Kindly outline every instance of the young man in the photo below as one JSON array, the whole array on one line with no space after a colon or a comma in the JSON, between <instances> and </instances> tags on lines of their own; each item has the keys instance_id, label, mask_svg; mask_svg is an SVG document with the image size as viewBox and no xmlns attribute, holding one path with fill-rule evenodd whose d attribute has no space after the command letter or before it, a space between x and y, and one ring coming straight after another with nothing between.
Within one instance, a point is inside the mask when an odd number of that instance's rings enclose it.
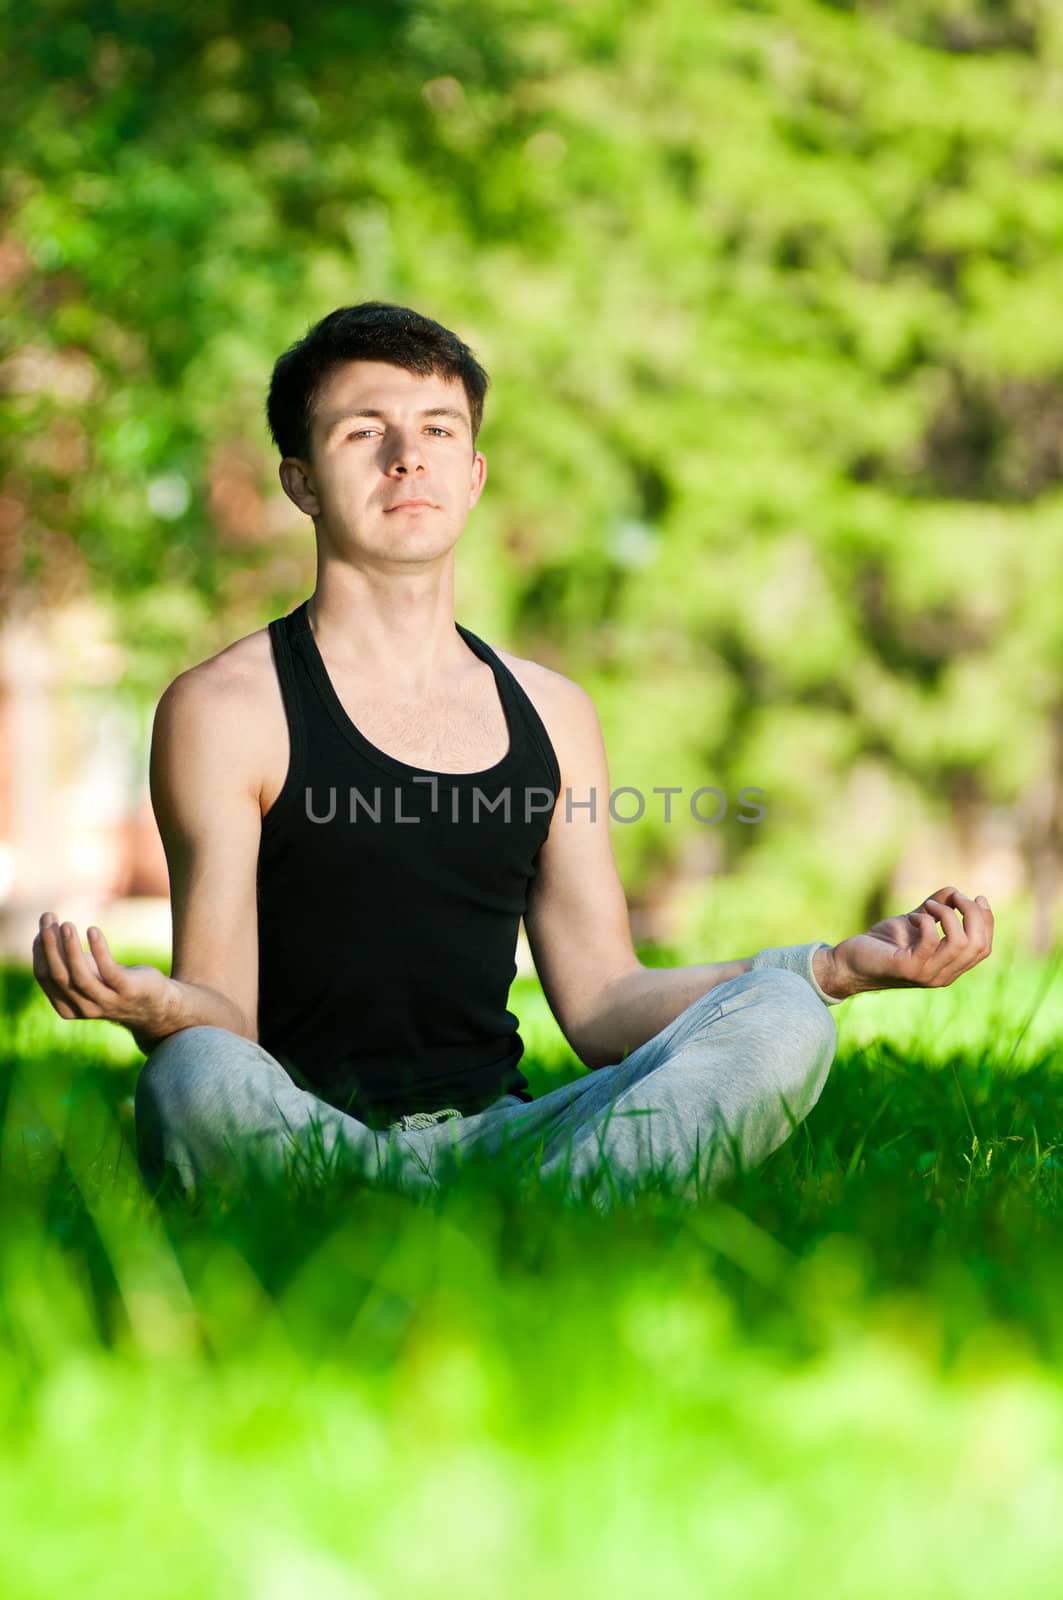
<instances>
[{"instance_id":1,"label":"young man","mask_svg":"<svg viewBox=\"0 0 1063 1600\"><path fill-rule=\"evenodd\" d=\"M760 951L753 957L674 969L645 969L637 958L608 834L609 773L599 720L589 695L560 674L489 645L454 620L454 549L486 482L486 458L476 447L488 377L464 343L441 325L405 308L373 302L333 311L277 360L266 407L285 492L314 523L318 564L314 593L291 612L181 674L164 692L154 718L151 793L170 868L174 974L116 964L98 927L84 952L76 929L45 912L33 948L34 972L62 1018L107 1018L128 1025L147 1057L135 1095L139 1162L150 1180L172 1167L190 1191L200 1176L229 1177L246 1154L274 1164L310 1150L370 1166L386 1156L416 1188L465 1156L518 1148L608 1205L609 1178L626 1184L667 1168L693 1195L766 1158L815 1104L836 1051L832 1005L855 993L887 987L944 986L990 954L994 919L987 903L950 889L834 948L823 942ZM507 1001L522 914L537 972L562 1032L589 1073L535 1101L519 1068L523 1045Z\"/></svg>"}]
</instances>

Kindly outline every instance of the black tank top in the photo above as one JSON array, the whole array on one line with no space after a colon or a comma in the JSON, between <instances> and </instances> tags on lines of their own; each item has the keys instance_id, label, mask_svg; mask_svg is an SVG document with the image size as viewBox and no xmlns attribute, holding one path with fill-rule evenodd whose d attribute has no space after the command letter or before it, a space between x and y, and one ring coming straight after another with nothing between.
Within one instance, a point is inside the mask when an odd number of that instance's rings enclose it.
<instances>
[{"instance_id":1,"label":"black tank top","mask_svg":"<svg viewBox=\"0 0 1063 1600\"><path fill-rule=\"evenodd\" d=\"M507 1093L533 1099L518 1065L524 1050L517 1017L507 1009L520 919L562 782L548 731L516 678L487 644L457 622L457 632L494 673L509 729L509 750L496 766L473 773L433 773L390 757L365 739L342 708L309 626L306 601L268 626L289 729L290 762L282 790L263 819L258 861L259 1040L300 1086L376 1128L408 1113L452 1107L470 1115Z\"/></svg>"}]
</instances>

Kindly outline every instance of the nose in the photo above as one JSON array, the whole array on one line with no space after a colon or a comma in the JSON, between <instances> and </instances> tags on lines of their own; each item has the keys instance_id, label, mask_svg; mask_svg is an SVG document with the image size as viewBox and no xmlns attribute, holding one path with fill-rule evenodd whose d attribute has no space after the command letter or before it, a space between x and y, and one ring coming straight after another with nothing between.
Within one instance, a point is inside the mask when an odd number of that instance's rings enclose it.
<instances>
[{"instance_id":1,"label":"nose","mask_svg":"<svg viewBox=\"0 0 1063 1600\"><path fill-rule=\"evenodd\" d=\"M388 471L394 470L403 473L417 469L422 463L420 444L415 432L396 428L388 448Z\"/></svg>"}]
</instances>

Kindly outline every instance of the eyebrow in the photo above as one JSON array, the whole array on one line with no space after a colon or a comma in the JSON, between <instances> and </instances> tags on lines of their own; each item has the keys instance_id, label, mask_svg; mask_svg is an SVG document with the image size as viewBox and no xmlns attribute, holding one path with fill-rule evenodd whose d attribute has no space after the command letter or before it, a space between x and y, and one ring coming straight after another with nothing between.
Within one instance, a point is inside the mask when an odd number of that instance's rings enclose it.
<instances>
[{"instance_id":1,"label":"eyebrow","mask_svg":"<svg viewBox=\"0 0 1063 1600\"><path fill-rule=\"evenodd\" d=\"M367 417L386 420L386 413L378 409L365 409L360 408L345 411L336 415L326 424L325 437L330 437L337 427L346 422ZM469 426L468 419L463 412L450 407L438 406L423 410L418 414L422 417L446 417Z\"/></svg>"}]
</instances>

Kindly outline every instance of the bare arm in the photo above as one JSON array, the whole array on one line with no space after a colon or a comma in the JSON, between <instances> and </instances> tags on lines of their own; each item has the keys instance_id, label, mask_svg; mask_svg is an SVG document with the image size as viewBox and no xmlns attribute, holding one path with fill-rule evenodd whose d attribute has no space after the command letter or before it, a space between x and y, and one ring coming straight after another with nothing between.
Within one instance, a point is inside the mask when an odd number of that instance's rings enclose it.
<instances>
[{"instance_id":1,"label":"bare arm","mask_svg":"<svg viewBox=\"0 0 1063 1600\"><path fill-rule=\"evenodd\" d=\"M591 1070L614 1063L656 1034L706 991L750 969L752 958L671 969L649 969L639 962L633 946L627 907L608 832L610 787L607 758L599 719L592 700L581 687L559 676L552 688L551 731L561 770L562 790L529 892L525 924L533 959L549 1005L574 1052ZM586 805L593 795L593 813Z\"/></svg>"},{"instance_id":2,"label":"bare arm","mask_svg":"<svg viewBox=\"0 0 1063 1600\"><path fill-rule=\"evenodd\" d=\"M163 1038L183 1028L206 1024L257 1038L257 938L256 867L261 813L252 775L247 710L238 687L207 664L181 675L165 692L156 711L151 751L151 795L169 866L174 942L171 978L151 966L124 966L116 963L99 928L89 928L89 952L83 951L75 926L45 912L33 949L34 972L56 1011L64 1019L106 1019L126 1025L145 1055Z\"/></svg>"},{"instance_id":3,"label":"bare arm","mask_svg":"<svg viewBox=\"0 0 1063 1600\"><path fill-rule=\"evenodd\" d=\"M148 1026L129 1028L139 1049L147 1056L161 1039L183 1028L200 1025L212 1025L249 1036L241 1013L224 994L207 986L173 980L175 997L173 1006L169 1013Z\"/></svg>"},{"instance_id":4,"label":"bare arm","mask_svg":"<svg viewBox=\"0 0 1063 1600\"><path fill-rule=\"evenodd\" d=\"M256 1040L258 999L256 873L261 817L249 739L247 707L241 687L196 668L171 683L157 707L153 733L150 772L151 798L168 862L173 930L172 976L180 992L175 1018L168 1019L164 1030L136 1040L142 1049L176 1029L200 1024L215 1025Z\"/></svg>"}]
</instances>

